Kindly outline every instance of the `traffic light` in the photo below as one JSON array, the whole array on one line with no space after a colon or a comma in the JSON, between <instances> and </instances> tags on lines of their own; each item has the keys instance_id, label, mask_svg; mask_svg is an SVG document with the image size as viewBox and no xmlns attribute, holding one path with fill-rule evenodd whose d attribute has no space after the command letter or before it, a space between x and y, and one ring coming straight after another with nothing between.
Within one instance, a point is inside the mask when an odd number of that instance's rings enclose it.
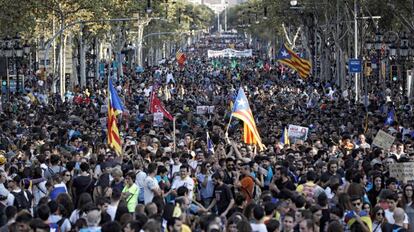
<instances>
[{"instance_id":1,"label":"traffic light","mask_svg":"<svg viewBox=\"0 0 414 232\"><path fill-rule=\"evenodd\" d=\"M398 79L398 66L396 65L392 65L391 68L391 77L393 81L397 81Z\"/></svg>"}]
</instances>

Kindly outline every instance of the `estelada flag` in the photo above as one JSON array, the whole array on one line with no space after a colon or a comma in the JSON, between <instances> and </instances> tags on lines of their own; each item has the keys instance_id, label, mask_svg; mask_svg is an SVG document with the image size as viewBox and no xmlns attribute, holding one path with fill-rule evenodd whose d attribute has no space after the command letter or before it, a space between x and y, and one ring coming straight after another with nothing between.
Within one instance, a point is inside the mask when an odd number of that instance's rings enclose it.
<instances>
[{"instance_id":1,"label":"estelada flag","mask_svg":"<svg viewBox=\"0 0 414 232\"><path fill-rule=\"evenodd\" d=\"M166 118L167 117L169 120L173 120L173 116L166 110L159 99L156 95L156 91L153 90L151 95L150 104L150 109L149 109L151 113L160 112L162 112Z\"/></svg>"},{"instance_id":2,"label":"estelada flag","mask_svg":"<svg viewBox=\"0 0 414 232\"><path fill-rule=\"evenodd\" d=\"M122 143L120 134L118 129L117 122L117 117L118 115L123 113L124 112L124 108L122 104L122 102L118 95L116 90L113 85L111 79L109 79L108 84L108 114L107 129L108 129L107 136L107 141L109 146L114 149L117 154L121 156L122 150Z\"/></svg>"},{"instance_id":3,"label":"estelada flag","mask_svg":"<svg viewBox=\"0 0 414 232\"><path fill-rule=\"evenodd\" d=\"M256 126L253 115L251 110L246 96L242 88L240 88L236 99L234 105L231 115L243 121L244 123L244 136L243 136L245 144L256 144L259 146L260 150L264 150L266 148L264 144L263 144Z\"/></svg>"},{"instance_id":4,"label":"estelada flag","mask_svg":"<svg viewBox=\"0 0 414 232\"><path fill-rule=\"evenodd\" d=\"M278 54L277 61L284 64L297 71L297 72L302 79L306 79L309 75L311 71L311 64L309 60L304 59L300 57L290 48L285 44L284 44L280 50Z\"/></svg>"}]
</instances>

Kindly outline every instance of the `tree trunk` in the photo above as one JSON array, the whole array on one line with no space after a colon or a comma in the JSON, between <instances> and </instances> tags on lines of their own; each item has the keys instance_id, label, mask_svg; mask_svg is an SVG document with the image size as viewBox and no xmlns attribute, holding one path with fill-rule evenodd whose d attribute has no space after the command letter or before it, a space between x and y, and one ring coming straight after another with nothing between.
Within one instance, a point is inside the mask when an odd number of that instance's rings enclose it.
<instances>
[{"instance_id":1,"label":"tree trunk","mask_svg":"<svg viewBox=\"0 0 414 232\"><path fill-rule=\"evenodd\" d=\"M100 68L101 52L100 53L101 43L100 41L96 36L95 41L95 52L94 50L95 56L95 79L96 81L100 80Z\"/></svg>"},{"instance_id":2,"label":"tree trunk","mask_svg":"<svg viewBox=\"0 0 414 232\"><path fill-rule=\"evenodd\" d=\"M80 87L82 88L86 86L86 72L85 53L85 45L83 39L83 31L84 25L81 25L81 27L79 35L79 41L80 47L79 45L80 51L79 50L80 60Z\"/></svg>"}]
</instances>

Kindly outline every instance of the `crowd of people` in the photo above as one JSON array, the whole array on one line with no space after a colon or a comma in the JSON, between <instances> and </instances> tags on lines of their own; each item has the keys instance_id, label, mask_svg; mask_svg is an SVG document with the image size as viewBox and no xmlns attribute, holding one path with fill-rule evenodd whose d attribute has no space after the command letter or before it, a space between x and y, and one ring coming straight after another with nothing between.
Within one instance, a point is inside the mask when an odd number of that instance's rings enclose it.
<instances>
[{"instance_id":1,"label":"crowd of people","mask_svg":"<svg viewBox=\"0 0 414 232\"><path fill-rule=\"evenodd\" d=\"M156 232L160 231L247 232L292 232L326 232L354 231L369 232L414 231L413 185L405 180L390 176L389 168L393 163L410 162L414 159L412 110L409 100L388 89L373 88L369 95L369 105L355 104L351 95L334 84L313 78L303 81L291 73L282 73L275 65L265 61L268 67L259 66L257 57L237 59L237 66L231 67L229 59L209 59L204 56L190 56L184 68L180 68L173 62L147 68L141 73L137 73L114 80L125 109L118 122L123 144L122 155L117 155L106 145L107 83L96 83L86 89L77 88L63 99L52 95L40 98L42 92L37 80L27 80L27 93L13 96L2 104L0 124L0 231L49 231ZM227 128L232 111L230 106L240 86L244 89L266 150L242 142L243 124L234 118ZM153 90L162 101L165 107L175 118L175 124L166 118L155 126L153 116L149 111L149 99ZM309 128L307 138L280 142L284 131L291 124ZM390 149L383 149L372 144L374 137L380 129L397 138ZM197 106L213 106L211 111L197 113ZM389 120L389 111L394 111L393 119ZM211 143L207 142L206 133L210 135Z\"/></svg>"}]
</instances>

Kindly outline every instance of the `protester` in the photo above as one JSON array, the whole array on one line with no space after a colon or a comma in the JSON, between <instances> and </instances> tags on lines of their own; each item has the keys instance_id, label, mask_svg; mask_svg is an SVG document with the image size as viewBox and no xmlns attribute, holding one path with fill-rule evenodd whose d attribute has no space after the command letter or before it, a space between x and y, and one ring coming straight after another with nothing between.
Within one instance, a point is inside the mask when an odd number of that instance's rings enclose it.
<instances>
[{"instance_id":1,"label":"protester","mask_svg":"<svg viewBox=\"0 0 414 232\"><path fill-rule=\"evenodd\" d=\"M124 76L115 76L111 79L122 105L122 112L116 118L121 153L108 145L108 82L103 77L83 88L77 86L61 100L58 95L48 95L37 81L25 80L26 94L13 94L3 103L0 118L0 227L0 231L19 231L58 228L62 231L146 231L351 231L414 231L413 187L407 180L412 177L396 175L394 167L414 161L414 130L411 99L405 98L390 82L377 83L373 80L368 86L369 107L354 101L351 81L342 89L332 82L311 76L304 80L272 60L263 59L258 56L238 58L206 58L206 49L226 47L226 39L205 35L196 45L181 68L173 59L156 66L147 66L135 73L125 67ZM235 116L232 106L240 104L249 108L261 141L266 148L245 143L245 123ZM393 137L388 146L373 141L380 130ZM249 43L230 33L227 38L236 43L236 49L248 48ZM237 98L240 86L247 100Z\"/></svg>"}]
</instances>

